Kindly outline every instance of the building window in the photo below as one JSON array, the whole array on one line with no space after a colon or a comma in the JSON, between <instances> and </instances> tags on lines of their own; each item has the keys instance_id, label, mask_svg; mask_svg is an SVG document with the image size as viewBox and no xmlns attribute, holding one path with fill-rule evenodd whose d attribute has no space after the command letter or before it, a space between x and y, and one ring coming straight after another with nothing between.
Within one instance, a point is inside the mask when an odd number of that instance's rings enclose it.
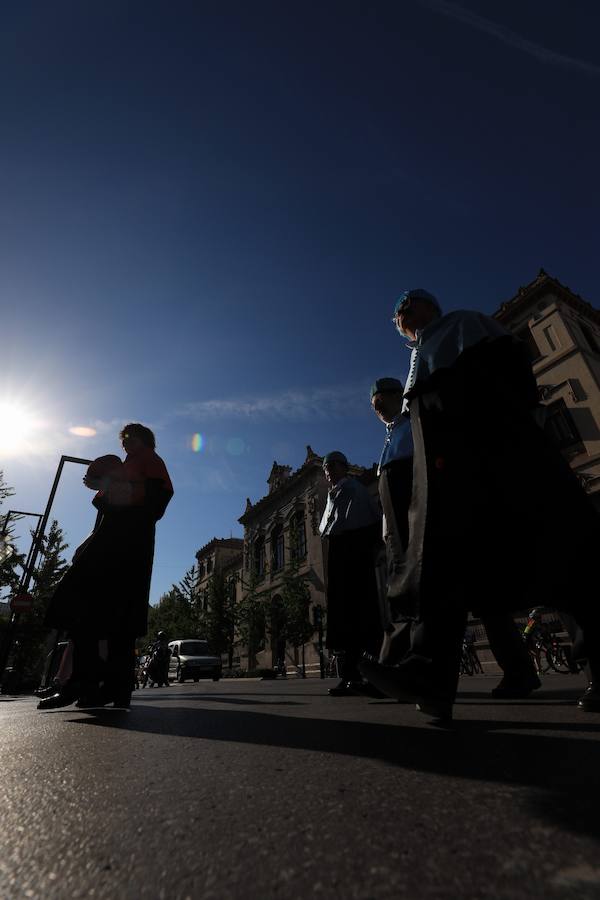
<instances>
[{"instance_id":1,"label":"building window","mask_svg":"<svg viewBox=\"0 0 600 900\"><path fill-rule=\"evenodd\" d=\"M253 570L255 575L259 577L263 577L266 569L266 559L264 538L260 537L255 542L253 548Z\"/></svg>"},{"instance_id":2,"label":"building window","mask_svg":"<svg viewBox=\"0 0 600 900\"><path fill-rule=\"evenodd\" d=\"M299 560L305 558L307 553L306 537L306 533L304 515L303 511L299 510L293 514L290 520L290 548L292 559Z\"/></svg>"},{"instance_id":3,"label":"building window","mask_svg":"<svg viewBox=\"0 0 600 900\"><path fill-rule=\"evenodd\" d=\"M526 344L531 360L537 360L541 356L539 348L535 339L529 327L530 326L525 326L515 332L516 337Z\"/></svg>"},{"instance_id":4,"label":"building window","mask_svg":"<svg viewBox=\"0 0 600 900\"><path fill-rule=\"evenodd\" d=\"M213 561L210 557L207 561L206 565L206 569L207 575L211 573L213 569Z\"/></svg>"},{"instance_id":5,"label":"building window","mask_svg":"<svg viewBox=\"0 0 600 900\"><path fill-rule=\"evenodd\" d=\"M600 347L597 340L596 336L592 330L585 324L583 322L579 322L579 326L582 333L590 349L595 353L600 353Z\"/></svg>"},{"instance_id":6,"label":"building window","mask_svg":"<svg viewBox=\"0 0 600 900\"><path fill-rule=\"evenodd\" d=\"M203 561L202 563L198 563L198 578L199 580L203 578L205 574L205 567Z\"/></svg>"},{"instance_id":7,"label":"building window","mask_svg":"<svg viewBox=\"0 0 600 900\"><path fill-rule=\"evenodd\" d=\"M556 350L560 347L560 341L553 326L549 326L543 329L544 335L552 352Z\"/></svg>"},{"instance_id":8,"label":"building window","mask_svg":"<svg viewBox=\"0 0 600 900\"><path fill-rule=\"evenodd\" d=\"M271 536L272 571L280 571L284 566L284 540L283 529L280 524L273 529Z\"/></svg>"},{"instance_id":9,"label":"building window","mask_svg":"<svg viewBox=\"0 0 600 900\"><path fill-rule=\"evenodd\" d=\"M546 406L546 417L544 425L544 430L561 449L566 449L582 443L581 437L578 431L570 411L562 398Z\"/></svg>"}]
</instances>

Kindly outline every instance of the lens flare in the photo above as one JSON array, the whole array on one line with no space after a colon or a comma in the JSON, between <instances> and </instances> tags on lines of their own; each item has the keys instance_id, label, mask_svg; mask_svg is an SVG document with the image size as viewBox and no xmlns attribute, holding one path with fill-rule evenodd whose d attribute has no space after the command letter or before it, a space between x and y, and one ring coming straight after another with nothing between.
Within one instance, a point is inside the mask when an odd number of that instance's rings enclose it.
<instances>
[{"instance_id":1,"label":"lens flare","mask_svg":"<svg viewBox=\"0 0 600 900\"><path fill-rule=\"evenodd\" d=\"M95 436L97 432L94 428L85 426L73 426L68 429L71 434L81 437L91 437Z\"/></svg>"},{"instance_id":2,"label":"lens flare","mask_svg":"<svg viewBox=\"0 0 600 900\"><path fill-rule=\"evenodd\" d=\"M204 440L203 436L199 433L195 433L192 437L191 442L191 447L194 453L200 453L204 446Z\"/></svg>"}]
</instances>

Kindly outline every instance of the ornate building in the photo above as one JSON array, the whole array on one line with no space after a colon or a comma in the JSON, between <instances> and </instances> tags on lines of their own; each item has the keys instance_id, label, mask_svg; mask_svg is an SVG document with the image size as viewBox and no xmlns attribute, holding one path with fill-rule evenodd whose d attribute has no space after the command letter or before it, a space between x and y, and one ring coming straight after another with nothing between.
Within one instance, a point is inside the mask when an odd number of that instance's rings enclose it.
<instances>
[{"instance_id":1,"label":"ornate building","mask_svg":"<svg viewBox=\"0 0 600 900\"><path fill-rule=\"evenodd\" d=\"M559 446L596 506L600 511L600 312L542 269L535 280L519 290L513 298L502 304L494 317L526 343L530 351L533 369L540 391L540 398L546 409L545 427Z\"/></svg>"}]
</instances>

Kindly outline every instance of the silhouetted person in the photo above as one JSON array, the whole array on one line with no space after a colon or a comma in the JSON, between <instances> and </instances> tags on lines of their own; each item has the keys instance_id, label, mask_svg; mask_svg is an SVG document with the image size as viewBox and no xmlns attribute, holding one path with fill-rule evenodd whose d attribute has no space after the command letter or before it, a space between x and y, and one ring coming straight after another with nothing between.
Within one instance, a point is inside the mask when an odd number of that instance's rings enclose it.
<instances>
[{"instance_id":1,"label":"silhouetted person","mask_svg":"<svg viewBox=\"0 0 600 900\"><path fill-rule=\"evenodd\" d=\"M99 526L81 547L57 588L48 608L46 624L67 631L74 645L72 676L56 695L41 701L38 708L47 709L68 705L76 700L79 706L115 705L128 707L134 682L135 638L147 633L147 614L154 548L155 524L162 516L173 494L173 488L164 462L155 452L155 439L151 430L138 423L130 423L119 433L126 456L123 464L117 457L109 469L101 472L92 464L84 479L85 485L97 491L93 503L102 514ZM102 659L99 649L99 640L106 640L106 656Z\"/></svg>"},{"instance_id":2,"label":"silhouetted person","mask_svg":"<svg viewBox=\"0 0 600 900\"><path fill-rule=\"evenodd\" d=\"M329 486L328 500L320 525L320 533L327 543L327 629L326 646L337 653L340 683L328 691L333 697L364 691L358 663L362 651L377 652L382 640L382 628L375 570L376 551L381 542L381 521L379 513L366 487L348 474L348 461L341 451L334 451L324 456L323 467Z\"/></svg>"}]
</instances>

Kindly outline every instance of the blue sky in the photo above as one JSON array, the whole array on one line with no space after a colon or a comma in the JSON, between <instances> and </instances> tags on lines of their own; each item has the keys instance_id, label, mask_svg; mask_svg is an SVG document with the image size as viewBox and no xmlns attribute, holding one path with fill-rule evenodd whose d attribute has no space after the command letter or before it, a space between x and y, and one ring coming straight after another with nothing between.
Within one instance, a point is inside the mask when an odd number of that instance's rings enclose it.
<instances>
[{"instance_id":1,"label":"blue sky","mask_svg":"<svg viewBox=\"0 0 600 900\"><path fill-rule=\"evenodd\" d=\"M0 287L3 313L0 405L22 413L27 432L20 442L0 440L1 467L16 490L11 506L42 512L60 453L89 457L119 450L117 432L130 419L153 427L177 493L159 529L152 592L153 603L194 561L194 552L214 536L240 535L245 498L261 498L272 461L300 466L309 442L318 453L340 447L358 464L370 465L378 456L383 434L368 405L368 386L378 375L405 375L408 355L389 322L394 299L406 287L422 286L435 293L446 309L468 307L491 312L543 267L597 306L600 62L597 51L600 8L594 0L526 0L286 3L264 2L19 2L3 5L0 45ZM93 524L92 495L81 486L82 468L68 467L54 508L73 550ZM95 437L77 437L68 431L76 425L95 429ZM194 453L191 440L201 433L203 448Z\"/></svg>"}]
</instances>

